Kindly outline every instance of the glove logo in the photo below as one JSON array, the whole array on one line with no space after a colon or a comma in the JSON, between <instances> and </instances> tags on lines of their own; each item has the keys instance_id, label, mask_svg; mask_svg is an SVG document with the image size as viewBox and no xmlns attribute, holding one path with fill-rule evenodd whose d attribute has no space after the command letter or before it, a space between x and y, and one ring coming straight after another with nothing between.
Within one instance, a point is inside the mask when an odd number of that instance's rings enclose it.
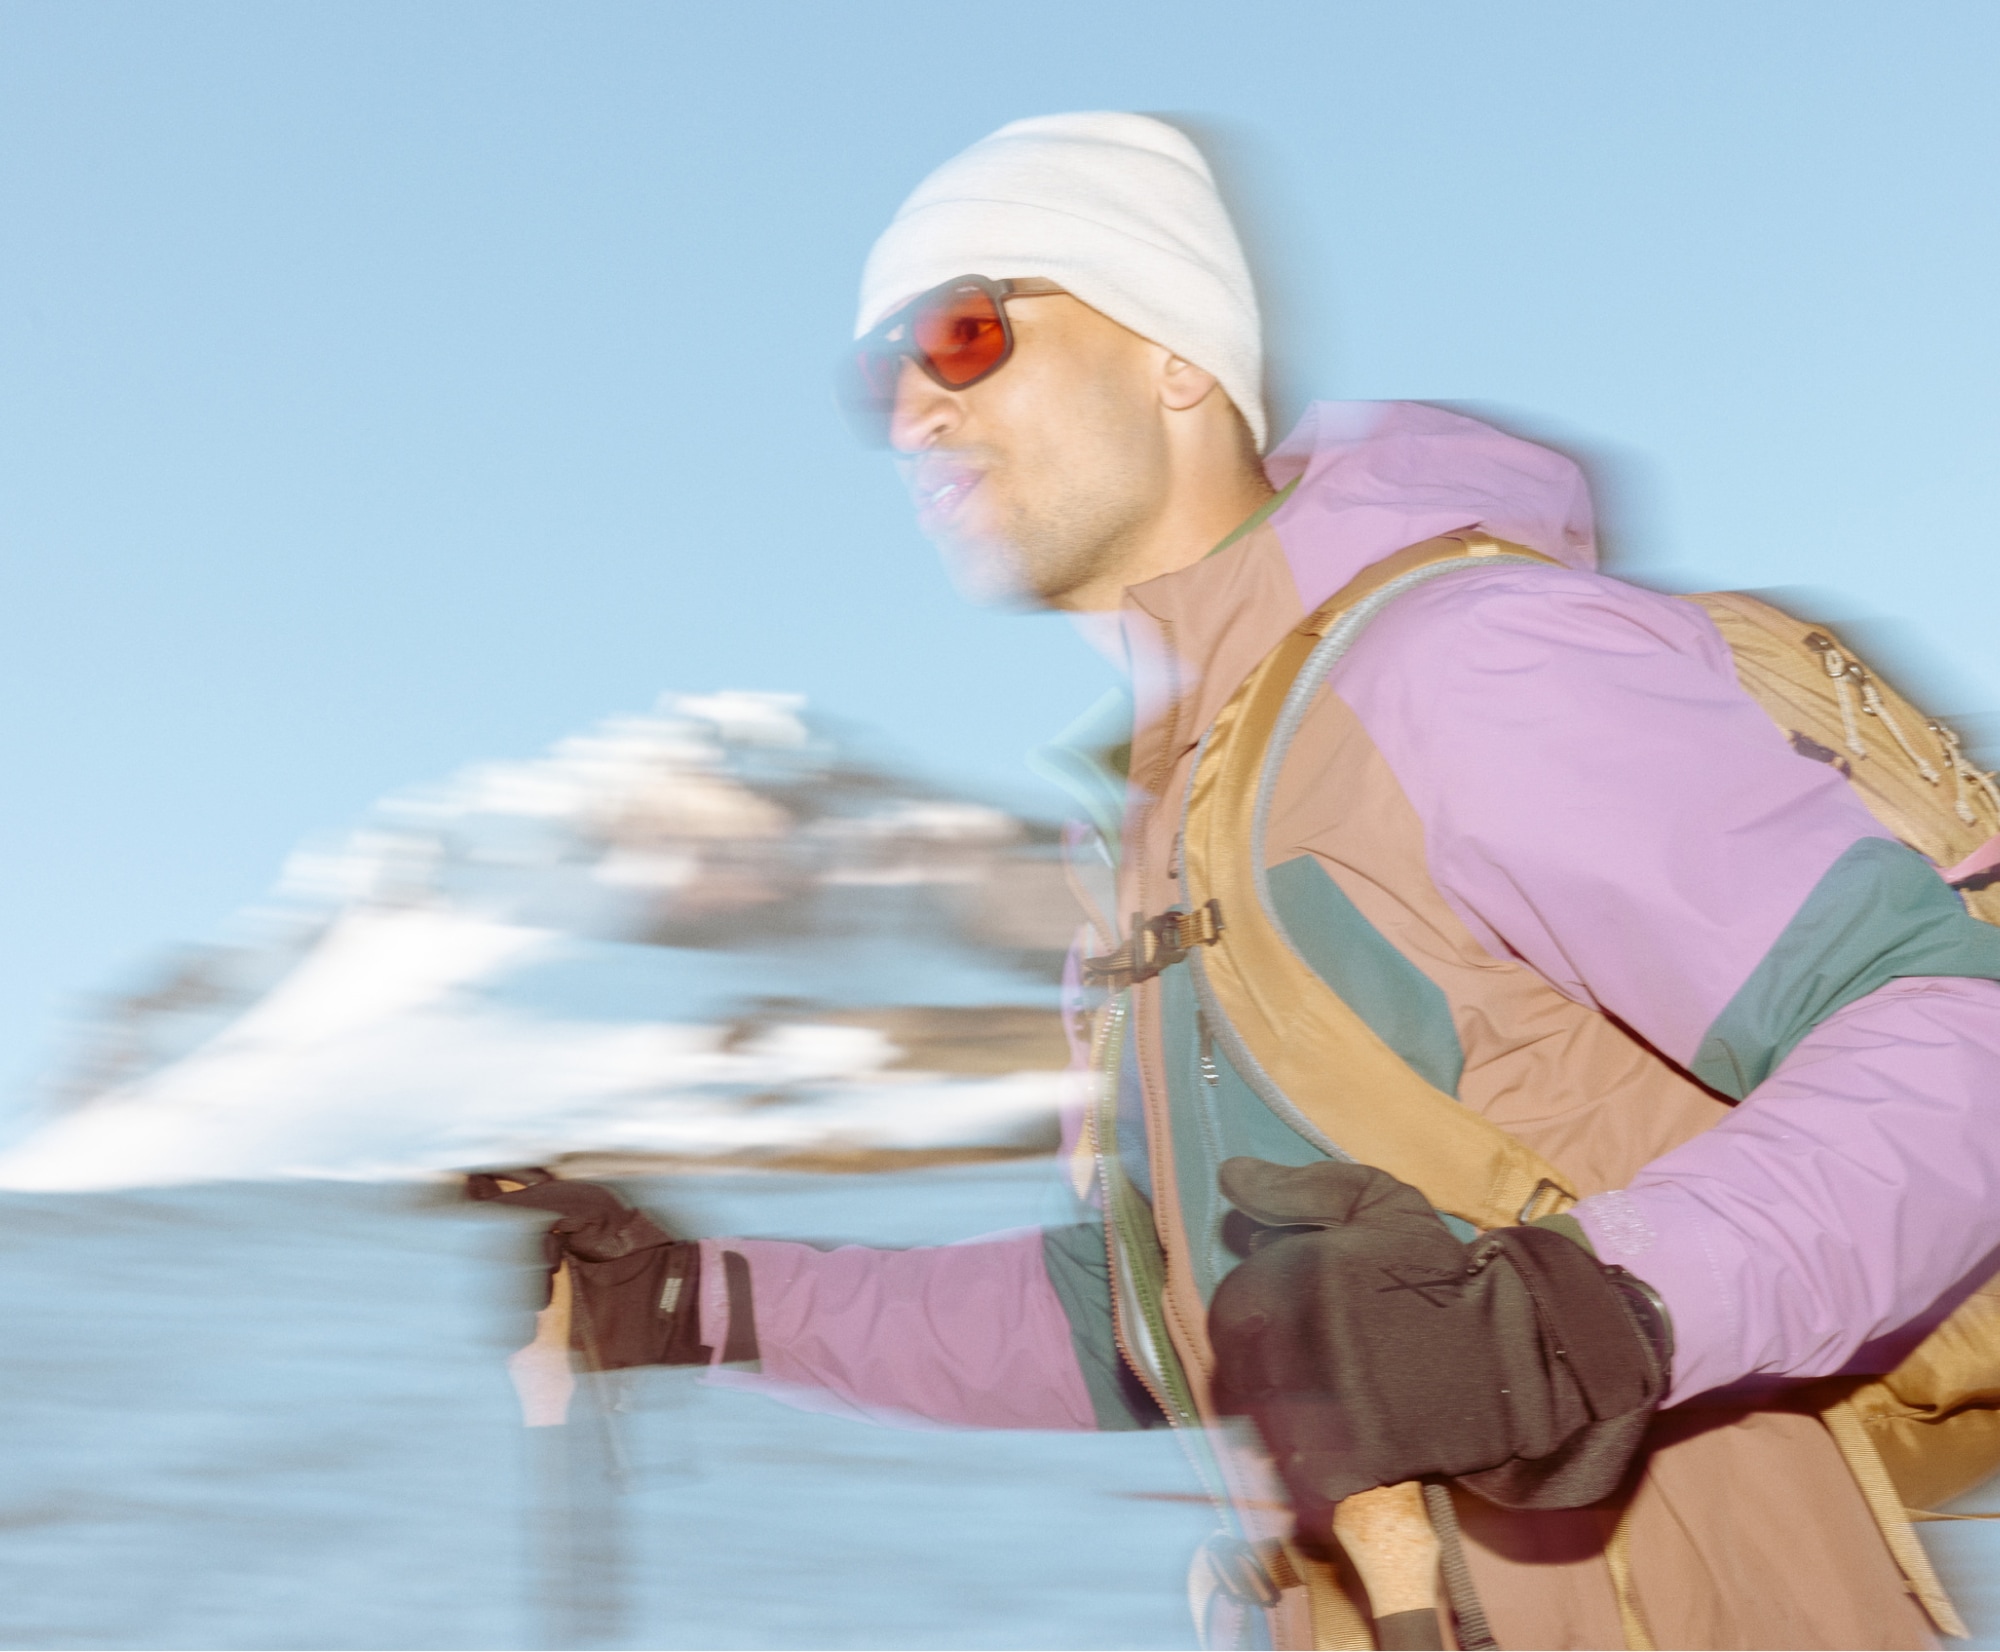
<instances>
[{"instance_id":1,"label":"glove logo","mask_svg":"<svg viewBox=\"0 0 2000 1652\"><path fill-rule=\"evenodd\" d=\"M1404 1264L1383 1265L1379 1270L1392 1283L1375 1288L1381 1294L1402 1291L1411 1292L1433 1307L1450 1307L1454 1295L1464 1285L1464 1277L1459 1271Z\"/></svg>"}]
</instances>

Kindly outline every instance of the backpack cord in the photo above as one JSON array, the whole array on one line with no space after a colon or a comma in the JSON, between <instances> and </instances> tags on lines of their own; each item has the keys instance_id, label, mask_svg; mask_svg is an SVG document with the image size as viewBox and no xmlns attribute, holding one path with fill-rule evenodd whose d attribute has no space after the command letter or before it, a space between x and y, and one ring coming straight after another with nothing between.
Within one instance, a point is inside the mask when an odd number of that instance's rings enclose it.
<instances>
[{"instance_id":1,"label":"backpack cord","mask_svg":"<svg viewBox=\"0 0 2000 1652\"><path fill-rule=\"evenodd\" d=\"M1918 770L1927 783L1935 786L1941 783L1941 775L1916 749L1883 700L1873 681L1864 674L1859 678L1864 710L1884 724L1897 744Z\"/></svg>"},{"instance_id":2,"label":"backpack cord","mask_svg":"<svg viewBox=\"0 0 2000 1652\"><path fill-rule=\"evenodd\" d=\"M1846 748L1856 758L1866 758L1868 754L1858 730L1850 681L1858 677L1858 667L1851 667L1830 637L1820 631L1811 631L1804 639L1807 646L1820 656L1824 669L1833 683L1843 726Z\"/></svg>"},{"instance_id":3,"label":"backpack cord","mask_svg":"<svg viewBox=\"0 0 2000 1652\"><path fill-rule=\"evenodd\" d=\"M1977 786L1996 811L2000 813L2000 792L1996 792L1991 776L1977 769L1964 754L1959 736L1950 726L1932 718L1927 725L1937 736L1945 752L1954 780L1955 812L1960 820L1967 825L1977 825L1977 816L1966 794L1966 784L1969 779Z\"/></svg>"}]
</instances>

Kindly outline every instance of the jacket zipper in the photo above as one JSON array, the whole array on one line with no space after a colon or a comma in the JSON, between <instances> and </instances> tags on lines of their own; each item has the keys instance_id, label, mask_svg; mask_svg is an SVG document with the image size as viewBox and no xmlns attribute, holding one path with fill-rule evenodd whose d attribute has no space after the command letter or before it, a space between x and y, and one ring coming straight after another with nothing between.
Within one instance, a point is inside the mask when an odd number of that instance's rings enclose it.
<instances>
[{"instance_id":1,"label":"jacket zipper","mask_svg":"<svg viewBox=\"0 0 2000 1652\"><path fill-rule=\"evenodd\" d=\"M1104 1204L1104 1228L1111 1288L1113 1337L1121 1358L1174 1426L1184 1426L1165 1390L1164 1377L1153 1369L1153 1362L1140 1360L1133 1352L1125 1327L1125 1314L1119 1310L1122 1283L1130 1280L1133 1272L1127 1261L1123 1230L1127 1215L1121 1192L1122 1171L1116 1164L1115 1116L1123 1029L1129 1010L1129 991L1118 995L1108 1006L1099 1024L1093 1062L1096 1095L1092 1102L1091 1127L1100 1188Z\"/></svg>"},{"instance_id":2,"label":"jacket zipper","mask_svg":"<svg viewBox=\"0 0 2000 1652\"><path fill-rule=\"evenodd\" d=\"M1116 1113L1124 1027L1130 1013L1130 991L1114 1000L1101 1021L1095 1062L1097 1091L1091 1123L1093 1143L1105 1205L1105 1232L1113 1302L1112 1331L1120 1356L1168 1419L1227 1532L1239 1529L1233 1500L1206 1439L1206 1430L1167 1333L1155 1273L1138 1252L1146 1237L1132 1231L1142 1221L1150 1225L1150 1214L1139 1208L1117 1154ZM1151 1358L1140 1358L1132 1342L1135 1328L1149 1342Z\"/></svg>"}]
</instances>

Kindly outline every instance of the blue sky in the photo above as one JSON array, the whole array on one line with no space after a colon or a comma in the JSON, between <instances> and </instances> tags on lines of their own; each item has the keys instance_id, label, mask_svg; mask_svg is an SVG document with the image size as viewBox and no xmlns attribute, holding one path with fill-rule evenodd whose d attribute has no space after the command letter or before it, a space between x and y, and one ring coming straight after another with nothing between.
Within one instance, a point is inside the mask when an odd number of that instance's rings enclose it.
<instances>
[{"instance_id":1,"label":"blue sky","mask_svg":"<svg viewBox=\"0 0 2000 1652\"><path fill-rule=\"evenodd\" d=\"M515 756L668 688L797 688L952 774L1028 797L1020 755L1102 687L1105 669L1060 623L962 609L912 528L887 466L850 444L826 392L866 245L924 170L1008 118L1066 108L1139 108L1190 119L1237 191L1265 277L1283 411L1314 395L1449 400L1567 443L1600 473L1617 567L1685 587L1813 585L1836 612L1871 614L1940 710L2000 707L1986 590L1998 443L1994 64L2000 11L1989 4L1490 4L1451 0L925 6L890 4L134 4L0 3L0 876L0 1088L19 1092L85 994L133 981L167 945L202 936L267 885L292 844L351 822L376 796L479 758Z\"/></svg>"}]
</instances>

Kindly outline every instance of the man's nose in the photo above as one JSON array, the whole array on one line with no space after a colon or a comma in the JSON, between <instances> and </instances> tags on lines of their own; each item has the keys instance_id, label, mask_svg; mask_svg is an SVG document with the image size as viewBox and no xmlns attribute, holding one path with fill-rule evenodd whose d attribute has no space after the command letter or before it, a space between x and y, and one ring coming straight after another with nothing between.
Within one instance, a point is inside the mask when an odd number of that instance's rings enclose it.
<instances>
[{"instance_id":1,"label":"man's nose","mask_svg":"<svg viewBox=\"0 0 2000 1652\"><path fill-rule=\"evenodd\" d=\"M917 453L935 444L955 425L959 416L958 398L932 381L914 361L903 361L890 423L889 439L891 447L898 452Z\"/></svg>"}]
</instances>

